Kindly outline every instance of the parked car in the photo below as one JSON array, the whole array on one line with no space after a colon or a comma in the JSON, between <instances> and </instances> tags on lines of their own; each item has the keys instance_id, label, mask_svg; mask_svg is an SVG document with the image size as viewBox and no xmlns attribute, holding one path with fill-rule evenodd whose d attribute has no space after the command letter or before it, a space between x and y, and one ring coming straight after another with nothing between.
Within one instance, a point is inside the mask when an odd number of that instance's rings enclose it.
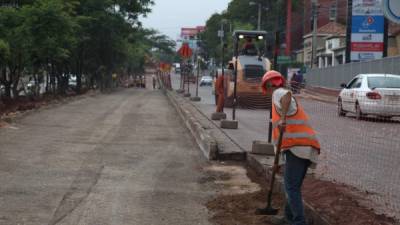
<instances>
[{"instance_id":1,"label":"parked car","mask_svg":"<svg viewBox=\"0 0 400 225\"><path fill-rule=\"evenodd\" d=\"M360 119L368 115L373 115L388 119L395 116L400 116L400 75L384 74L360 74L355 77L347 84L342 84L343 89L340 93L338 99L338 116L345 116L347 112L354 113L357 119Z\"/></svg>"},{"instance_id":2,"label":"parked car","mask_svg":"<svg viewBox=\"0 0 400 225\"><path fill-rule=\"evenodd\" d=\"M179 63L175 63L174 65L175 73L180 73L181 71L180 64Z\"/></svg>"},{"instance_id":3,"label":"parked car","mask_svg":"<svg viewBox=\"0 0 400 225\"><path fill-rule=\"evenodd\" d=\"M200 81L199 84L201 86L212 86L213 80L211 76L203 76Z\"/></svg>"},{"instance_id":4,"label":"parked car","mask_svg":"<svg viewBox=\"0 0 400 225\"><path fill-rule=\"evenodd\" d=\"M71 75L70 77L69 75L68 81L68 85L72 87L76 87L77 85L77 77L75 75Z\"/></svg>"}]
</instances>

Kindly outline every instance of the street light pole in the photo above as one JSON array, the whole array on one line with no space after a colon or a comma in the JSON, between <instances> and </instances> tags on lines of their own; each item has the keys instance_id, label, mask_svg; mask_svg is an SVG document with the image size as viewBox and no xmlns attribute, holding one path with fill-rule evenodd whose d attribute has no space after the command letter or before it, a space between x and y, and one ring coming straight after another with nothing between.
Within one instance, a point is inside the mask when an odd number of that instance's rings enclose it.
<instances>
[{"instance_id":1,"label":"street light pole","mask_svg":"<svg viewBox=\"0 0 400 225\"><path fill-rule=\"evenodd\" d=\"M262 7L261 3L258 3L258 21L257 30L261 30L261 13Z\"/></svg>"},{"instance_id":2,"label":"street light pole","mask_svg":"<svg viewBox=\"0 0 400 225\"><path fill-rule=\"evenodd\" d=\"M257 26L257 30L261 30L261 18L262 8L262 4L260 3L253 2L249 2L249 4L250 6L255 5L257 4L258 6L258 19Z\"/></svg>"},{"instance_id":3,"label":"street light pole","mask_svg":"<svg viewBox=\"0 0 400 225\"><path fill-rule=\"evenodd\" d=\"M199 83L198 83L200 72L200 58L201 57L197 56L197 71L196 86L196 97L198 97L198 89Z\"/></svg>"},{"instance_id":4,"label":"street light pole","mask_svg":"<svg viewBox=\"0 0 400 225\"><path fill-rule=\"evenodd\" d=\"M224 46L223 48L224 44L224 21L221 21L221 29L220 33L221 41L221 64L222 72L222 76L224 76Z\"/></svg>"},{"instance_id":5,"label":"street light pole","mask_svg":"<svg viewBox=\"0 0 400 225\"><path fill-rule=\"evenodd\" d=\"M276 22L275 38L274 54L273 56L274 60L273 67L274 70L278 71L278 66L279 66L278 62L278 58L280 49L280 20L281 16L280 12L282 11L278 11L278 18ZM272 98L271 99L271 104L269 110L269 114L268 133L268 143L271 143L272 141ZM280 3L282 2L278 1L278 6L282 5Z\"/></svg>"},{"instance_id":6,"label":"street light pole","mask_svg":"<svg viewBox=\"0 0 400 225\"><path fill-rule=\"evenodd\" d=\"M317 47L317 38L318 20L318 5L317 0L313 0L312 5L313 26L312 45L311 66L309 67L314 68L314 62L316 57Z\"/></svg>"}]
</instances>

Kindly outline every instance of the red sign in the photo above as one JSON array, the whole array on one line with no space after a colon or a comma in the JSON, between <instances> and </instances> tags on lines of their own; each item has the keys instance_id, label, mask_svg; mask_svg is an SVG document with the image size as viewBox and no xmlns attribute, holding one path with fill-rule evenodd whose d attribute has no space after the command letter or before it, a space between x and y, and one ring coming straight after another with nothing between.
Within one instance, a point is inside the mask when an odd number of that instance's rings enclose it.
<instances>
[{"instance_id":1,"label":"red sign","mask_svg":"<svg viewBox=\"0 0 400 225\"><path fill-rule=\"evenodd\" d=\"M183 43L181 48L178 51L178 53L182 56L180 57L186 58L190 58L192 56L193 52L191 48L189 47L188 43Z\"/></svg>"},{"instance_id":2,"label":"red sign","mask_svg":"<svg viewBox=\"0 0 400 225\"><path fill-rule=\"evenodd\" d=\"M351 45L351 51L362 52L382 52L384 49L384 43L377 43L359 42L352 42Z\"/></svg>"}]
</instances>

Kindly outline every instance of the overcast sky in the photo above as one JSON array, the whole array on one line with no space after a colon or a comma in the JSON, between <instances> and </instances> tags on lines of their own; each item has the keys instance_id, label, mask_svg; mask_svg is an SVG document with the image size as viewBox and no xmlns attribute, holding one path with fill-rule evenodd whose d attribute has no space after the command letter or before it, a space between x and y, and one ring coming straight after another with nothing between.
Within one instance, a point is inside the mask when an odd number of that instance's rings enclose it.
<instances>
[{"instance_id":1,"label":"overcast sky","mask_svg":"<svg viewBox=\"0 0 400 225\"><path fill-rule=\"evenodd\" d=\"M152 13L146 18L142 18L143 27L157 29L162 33L167 35L175 41L180 33L180 27L195 27L201 25L205 25L206 20L214 13L216 12L220 13L221 11L226 9L230 0L154 0L155 4L152 8Z\"/></svg>"}]
</instances>

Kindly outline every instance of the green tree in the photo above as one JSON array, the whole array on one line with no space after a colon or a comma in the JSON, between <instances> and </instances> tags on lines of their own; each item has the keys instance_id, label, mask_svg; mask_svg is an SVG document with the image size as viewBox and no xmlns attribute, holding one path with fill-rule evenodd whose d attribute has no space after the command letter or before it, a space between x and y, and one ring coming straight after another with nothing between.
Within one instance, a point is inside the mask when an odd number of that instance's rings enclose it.
<instances>
[{"instance_id":1,"label":"green tree","mask_svg":"<svg viewBox=\"0 0 400 225\"><path fill-rule=\"evenodd\" d=\"M22 72L27 63L26 34L22 28L22 25L24 20L22 15L18 9L12 8L0 8L0 37L8 47L9 55L3 63L2 77L0 81L5 87L5 93L6 97L11 97L11 90L14 96L18 96L18 86ZM8 76L5 74L8 73Z\"/></svg>"},{"instance_id":2,"label":"green tree","mask_svg":"<svg viewBox=\"0 0 400 225\"><path fill-rule=\"evenodd\" d=\"M139 71L143 71L146 58L151 57L152 51L173 53L173 43L164 36L155 33L141 28L140 15L145 15L151 11L153 0L34 0L19 0L19 7L13 8L0 8L0 68L1 72L0 83L6 86L7 96L11 97L10 88L14 89L14 96L18 95L19 80L24 74L35 79L37 84L43 77L47 77L48 87L52 92L64 93L68 86L68 78L72 74L77 76L77 92L81 90L83 76L91 85L96 84L103 88L111 88L111 75L116 72L127 73L128 69L132 73ZM37 89L35 94L39 94Z\"/></svg>"},{"instance_id":3,"label":"green tree","mask_svg":"<svg viewBox=\"0 0 400 225\"><path fill-rule=\"evenodd\" d=\"M26 30L28 41L28 47L32 62L34 72L36 73L41 67L47 72L52 93L56 93L56 78L59 79L57 83L61 86L66 83L62 80L63 72L63 64L70 56L70 49L74 42L74 27L75 25L70 14L69 4L64 4L64 2L60 0L38 0L32 5L23 7L22 12L25 18L23 26L23 30Z\"/></svg>"},{"instance_id":4,"label":"green tree","mask_svg":"<svg viewBox=\"0 0 400 225\"><path fill-rule=\"evenodd\" d=\"M267 49L272 50L272 45L274 42L274 34L277 29L284 32L284 28L283 24L286 13L285 6L286 1L280 0L252 0L255 4L250 5L248 0L232 0L228 5L226 10L219 14L214 14L206 21L206 31L201 36L201 40L204 42L206 54L216 59L217 63L220 63L221 53L221 42L217 34L222 22L225 21L225 42L228 43L227 52L228 57L224 59L226 62L232 54L232 42L231 33L228 32L232 26L232 30L239 29L246 29L251 30L256 29L258 17L258 3L260 3L263 9L262 14L261 29L267 31L269 34L267 42L268 44ZM293 10L301 10L302 1L298 0L293 0ZM271 52L267 52L267 54L271 54Z\"/></svg>"}]
</instances>

